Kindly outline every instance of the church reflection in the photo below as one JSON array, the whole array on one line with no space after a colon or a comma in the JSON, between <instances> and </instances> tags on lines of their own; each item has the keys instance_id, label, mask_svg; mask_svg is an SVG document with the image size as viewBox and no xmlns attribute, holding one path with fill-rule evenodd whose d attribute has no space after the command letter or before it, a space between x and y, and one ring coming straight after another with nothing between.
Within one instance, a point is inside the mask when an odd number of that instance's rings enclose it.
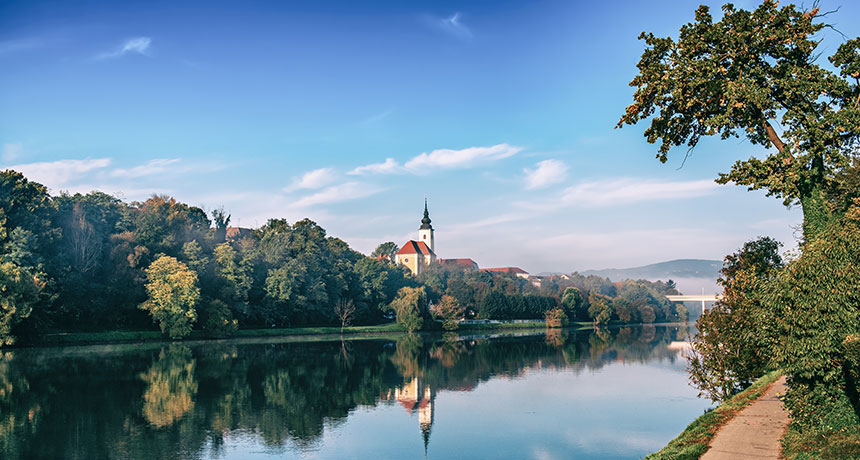
<instances>
[{"instance_id":1,"label":"church reflection","mask_svg":"<svg viewBox=\"0 0 860 460\"><path fill-rule=\"evenodd\" d=\"M422 434L426 451L428 447L431 432L434 419L434 408L436 393L435 389L428 383L419 377L415 377L402 385L390 390L380 399L387 401L399 403L410 415L417 415L419 429Z\"/></svg>"},{"instance_id":2,"label":"church reflection","mask_svg":"<svg viewBox=\"0 0 860 460\"><path fill-rule=\"evenodd\" d=\"M214 456L236 433L253 434L262 445L301 451L323 442L325 432L346 422L357 407L371 408L380 404L400 405L409 415L410 424L417 423L426 454L437 417L436 393L473 391L487 381L498 378L517 378L535 371L580 373L616 363L682 359L676 345L687 331L672 326L647 326L595 331L557 330L526 336L401 336L397 341L377 340L290 343L273 339L245 340L190 344L77 347L60 354L47 350L13 350L0 356L0 458L176 458L176 451L188 453L187 458Z\"/></svg>"}]
</instances>

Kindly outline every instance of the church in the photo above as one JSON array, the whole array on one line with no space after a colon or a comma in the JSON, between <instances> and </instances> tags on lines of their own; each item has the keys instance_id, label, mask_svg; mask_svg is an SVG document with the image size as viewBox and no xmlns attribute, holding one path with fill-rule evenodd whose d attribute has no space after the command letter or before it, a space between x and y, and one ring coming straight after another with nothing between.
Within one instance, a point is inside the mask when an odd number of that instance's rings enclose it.
<instances>
[{"instance_id":1,"label":"church","mask_svg":"<svg viewBox=\"0 0 860 460\"><path fill-rule=\"evenodd\" d=\"M395 264L406 266L414 276L420 275L426 268L435 263L456 267L470 271L478 271L478 265L471 259L466 258L454 259L437 259L435 244L434 232L429 215L426 197L423 217L418 232L418 240L410 240L404 244L401 248L395 255Z\"/></svg>"}]
</instances>

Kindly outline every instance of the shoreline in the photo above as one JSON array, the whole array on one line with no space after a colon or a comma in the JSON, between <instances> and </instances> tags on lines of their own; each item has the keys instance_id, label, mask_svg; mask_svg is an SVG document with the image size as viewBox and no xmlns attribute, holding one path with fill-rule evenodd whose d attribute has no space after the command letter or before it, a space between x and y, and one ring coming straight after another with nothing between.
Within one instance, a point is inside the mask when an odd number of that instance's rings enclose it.
<instances>
[{"instance_id":1,"label":"shoreline","mask_svg":"<svg viewBox=\"0 0 860 460\"><path fill-rule=\"evenodd\" d=\"M388 323L379 325L363 326L350 326L342 329L336 326L322 326L287 328L255 329L240 329L230 336L216 337L206 336L200 331L194 331L187 337L180 339L172 339L165 337L159 330L133 331L69 332L50 333L6 347L10 349L106 344L183 343L213 341L249 338L301 338L302 340L348 338L377 337L389 335L401 335L406 333L402 327L395 323ZM527 322L474 324L462 325L453 333L486 332L517 330L543 331L547 329L544 321L536 320ZM682 325L687 323L668 322L663 323L609 324L606 328L653 325L670 326ZM593 324L589 322L572 322L560 330L579 330L594 329ZM448 331L441 330L419 331L419 333L443 333Z\"/></svg>"}]
</instances>

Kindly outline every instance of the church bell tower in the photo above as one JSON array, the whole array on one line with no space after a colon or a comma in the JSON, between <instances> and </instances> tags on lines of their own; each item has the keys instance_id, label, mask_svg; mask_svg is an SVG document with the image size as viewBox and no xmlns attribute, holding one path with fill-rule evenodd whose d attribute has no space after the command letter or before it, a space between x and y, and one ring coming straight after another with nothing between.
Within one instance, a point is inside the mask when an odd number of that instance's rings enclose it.
<instances>
[{"instance_id":1,"label":"church bell tower","mask_svg":"<svg viewBox=\"0 0 860 460\"><path fill-rule=\"evenodd\" d=\"M419 229L419 241L424 243L435 253L434 235L434 231L431 225L431 221L428 210L426 196L425 198L425 206L424 213L423 217L421 221L422 224Z\"/></svg>"}]
</instances>

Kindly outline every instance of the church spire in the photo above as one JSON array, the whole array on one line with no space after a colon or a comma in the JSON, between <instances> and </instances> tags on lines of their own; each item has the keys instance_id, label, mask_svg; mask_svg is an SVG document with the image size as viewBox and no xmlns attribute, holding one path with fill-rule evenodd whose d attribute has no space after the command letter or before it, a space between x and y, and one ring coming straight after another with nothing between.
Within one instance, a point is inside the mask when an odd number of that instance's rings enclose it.
<instances>
[{"instance_id":1,"label":"church spire","mask_svg":"<svg viewBox=\"0 0 860 460\"><path fill-rule=\"evenodd\" d=\"M421 229L432 229L431 222L431 218L430 220L429 215L426 195L425 197L425 203L424 214L422 220L421 219L422 224L420 228Z\"/></svg>"}]
</instances>

